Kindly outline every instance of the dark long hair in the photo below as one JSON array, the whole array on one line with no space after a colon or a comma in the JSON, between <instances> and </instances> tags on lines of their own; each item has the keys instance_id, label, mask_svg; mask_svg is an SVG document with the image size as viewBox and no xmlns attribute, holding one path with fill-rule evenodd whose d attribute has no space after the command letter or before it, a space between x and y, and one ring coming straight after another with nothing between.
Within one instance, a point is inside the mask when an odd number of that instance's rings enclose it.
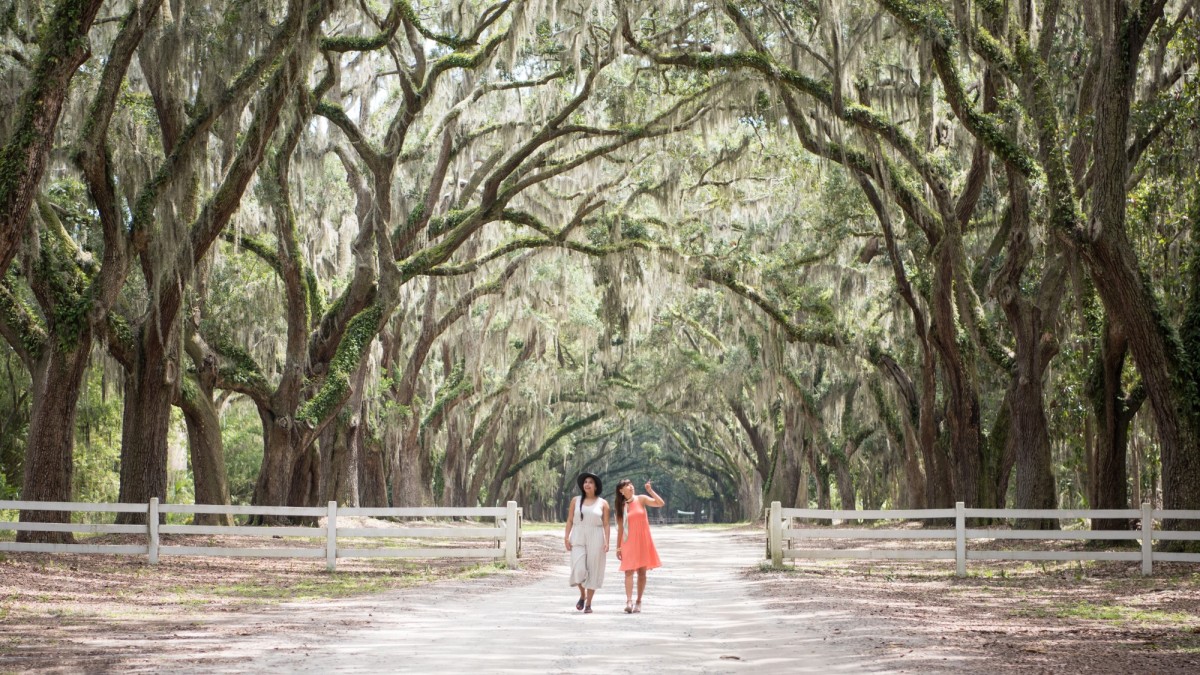
<instances>
[{"instance_id":1,"label":"dark long hair","mask_svg":"<svg viewBox=\"0 0 1200 675\"><path fill-rule=\"evenodd\" d=\"M614 500L616 507L616 513L617 521L621 523L624 516L625 504L625 500L621 492L622 488L626 485L632 485L632 481L627 478L619 481L616 488Z\"/></svg>"},{"instance_id":2,"label":"dark long hair","mask_svg":"<svg viewBox=\"0 0 1200 675\"><path fill-rule=\"evenodd\" d=\"M583 519L584 500L586 499L586 490L583 485L584 482L589 479L593 480L594 490L595 497L600 497L598 486L595 479L589 477L581 481L579 486L581 491L579 501L579 509L580 523Z\"/></svg>"}]
</instances>

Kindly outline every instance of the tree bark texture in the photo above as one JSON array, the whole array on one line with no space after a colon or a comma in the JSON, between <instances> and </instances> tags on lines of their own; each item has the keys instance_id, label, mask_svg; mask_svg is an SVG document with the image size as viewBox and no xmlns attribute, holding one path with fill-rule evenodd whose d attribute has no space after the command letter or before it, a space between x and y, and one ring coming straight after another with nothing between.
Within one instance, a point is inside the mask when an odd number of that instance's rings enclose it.
<instances>
[{"instance_id":1,"label":"tree bark texture","mask_svg":"<svg viewBox=\"0 0 1200 675\"><path fill-rule=\"evenodd\" d=\"M81 346L69 351L59 350L56 344L47 345L41 357L31 369L33 398L24 466L21 497L25 501L72 501L74 435L78 400L90 352L90 336L80 340ZM70 532L17 532L17 542L69 543L74 539ZM70 513L63 511L21 511L20 522L70 523Z\"/></svg>"},{"instance_id":2,"label":"tree bark texture","mask_svg":"<svg viewBox=\"0 0 1200 675\"><path fill-rule=\"evenodd\" d=\"M1005 397L1009 423L1004 454L1014 459L1016 467L1016 509L1054 509L1057 503L1057 492L1053 469L1052 453L1044 403L1044 374L1056 349L1051 327L1058 302L1050 301L1048 308L1025 296L1021 286L1034 252L1030 238L1030 215L1027 186L1020 173L1010 168L1008 174L1010 200L1004 261L997 274L994 291L1004 313L1015 341L1015 356ZM1063 280L1061 261L1050 261L1044 272L1043 285L1061 285ZM1017 522L1024 529L1058 529L1058 523L1051 519L1025 519ZM1007 486L1007 464L1001 460L1003 478L999 485Z\"/></svg>"},{"instance_id":3,"label":"tree bark texture","mask_svg":"<svg viewBox=\"0 0 1200 675\"><path fill-rule=\"evenodd\" d=\"M981 412L975 368L961 348L958 317L960 310L956 305L954 287L957 278L956 266L962 255L956 253L958 245L954 238L946 236L935 253L934 298L932 302L934 342L941 357L941 363L947 390L946 422L956 471L955 498L970 507L990 508L997 506L994 492L984 485L984 462L981 432Z\"/></svg>"},{"instance_id":4,"label":"tree bark texture","mask_svg":"<svg viewBox=\"0 0 1200 675\"><path fill-rule=\"evenodd\" d=\"M360 466L359 499L361 506L369 508L383 508L389 506L387 488L387 465L382 442L370 434L366 425L360 425L359 430Z\"/></svg>"},{"instance_id":5,"label":"tree bark texture","mask_svg":"<svg viewBox=\"0 0 1200 675\"><path fill-rule=\"evenodd\" d=\"M179 371L179 342L175 322L159 327L149 320L140 331L133 363L125 378L119 500L123 503L145 503L155 496L162 502L166 502L167 472L167 439L172 403L176 399ZM118 515L118 523L145 523L144 514L123 513Z\"/></svg>"},{"instance_id":6,"label":"tree bark texture","mask_svg":"<svg viewBox=\"0 0 1200 675\"><path fill-rule=\"evenodd\" d=\"M322 467L321 489L317 504L335 501L340 505L351 507L360 507L358 490L360 480L357 442L358 426L357 415L351 416L340 414L329 424L318 443ZM306 476L301 480L307 480Z\"/></svg>"},{"instance_id":7,"label":"tree bark texture","mask_svg":"<svg viewBox=\"0 0 1200 675\"><path fill-rule=\"evenodd\" d=\"M180 398L180 405L187 430L191 466L194 484L194 500L196 504L231 505L218 407L206 391L194 377L191 386L185 386ZM234 525L232 514L195 514L194 523L209 525ZM192 391L195 395L189 396Z\"/></svg>"},{"instance_id":8,"label":"tree bark texture","mask_svg":"<svg viewBox=\"0 0 1200 675\"><path fill-rule=\"evenodd\" d=\"M1119 324L1108 321L1104 327L1099 351L1092 375L1091 392L1093 410L1098 421L1090 480L1090 506L1097 509L1129 509L1127 459L1129 431L1138 407L1131 407L1122 386L1122 375L1128 352L1127 340ZM1094 519L1091 526L1095 530L1127 530L1131 528L1129 519Z\"/></svg>"},{"instance_id":9,"label":"tree bark texture","mask_svg":"<svg viewBox=\"0 0 1200 675\"><path fill-rule=\"evenodd\" d=\"M1170 509L1200 509L1200 409L1193 394L1194 374L1189 370L1191 359L1184 353L1163 316L1160 303L1143 277L1126 228L1126 195L1129 166L1126 152L1135 70L1145 35L1158 16L1144 16L1142 2L1136 6L1116 0L1105 0L1101 10L1100 61L1093 142L1093 207L1081 251L1108 315L1121 324L1128 338L1130 350L1144 383L1158 433L1161 457L1164 507ZM1167 521L1170 528L1187 527L1186 523Z\"/></svg>"},{"instance_id":10,"label":"tree bark texture","mask_svg":"<svg viewBox=\"0 0 1200 675\"><path fill-rule=\"evenodd\" d=\"M420 422L414 415L408 420L394 454L392 474L392 506L403 507L427 506L432 504L432 485L426 482L426 472L424 468L429 462L423 455L425 451L424 444L420 432Z\"/></svg>"},{"instance_id":11,"label":"tree bark texture","mask_svg":"<svg viewBox=\"0 0 1200 675\"><path fill-rule=\"evenodd\" d=\"M841 508L845 510L855 510L857 502L855 485L850 470L850 458L853 448L847 443L843 447L841 452L832 457L830 463L834 470L834 475L838 489Z\"/></svg>"},{"instance_id":12,"label":"tree bark texture","mask_svg":"<svg viewBox=\"0 0 1200 675\"><path fill-rule=\"evenodd\" d=\"M263 458L252 500L253 505L276 506L288 505L293 476L296 472L299 456L305 447L304 440L307 435L302 429L297 428L293 419L287 416L279 417L269 407L259 406L258 410L262 424L264 436ZM285 522L282 520L267 518L268 522Z\"/></svg>"}]
</instances>

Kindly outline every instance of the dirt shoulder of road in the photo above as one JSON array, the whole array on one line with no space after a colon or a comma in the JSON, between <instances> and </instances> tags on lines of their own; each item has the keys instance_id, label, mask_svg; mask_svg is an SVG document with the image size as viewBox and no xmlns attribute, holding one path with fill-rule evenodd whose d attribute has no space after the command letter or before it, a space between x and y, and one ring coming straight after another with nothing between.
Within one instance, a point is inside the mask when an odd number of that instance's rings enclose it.
<instances>
[{"instance_id":1,"label":"dirt shoulder of road","mask_svg":"<svg viewBox=\"0 0 1200 675\"><path fill-rule=\"evenodd\" d=\"M0 553L0 671L64 672L153 669L167 662L197 666L219 662L230 640L286 634L293 645L354 632L371 623L372 612L391 610L398 592L432 593L444 597L534 583L563 561L558 535L531 532L523 539L520 571L470 560L339 560L337 572L326 573L323 560L164 557L156 567L134 556ZM1186 565L1160 565L1154 577L1142 578L1136 565L1115 563L971 563L967 578L956 578L949 561L832 561L771 567L764 565L742 570L761 599L823 632L828 640L887 669L968 672L1200 672L1200 569ZM729 532L749 545L762 545L762 532L744 527ZM233 537L216 542L231 547L248 545Z\"/></svg>"},{"instance_id":2,"label":"dirt shoulder of road","mask_svg":"<svg viewBox=\"0 0 1200 675\"><path fill-rule=\"evenodd\" d=\"M971 562L966 578L955 577L953 561L830 561L787 562L778 570L765 565L746 573L770 605L790 613L819 615L831 640L841 640L874 650L899 669L909 662L919 671L949 660L955 672L980 673L1012 672L1167 673L1200 673L1200 570L1195 565L1159 564L1150 578L1141 576L1139 563L1085 562ZM889 628L886 636L877 635L881 624Z\"/></svg>"},{"instance_id":3,"label":"dirt shoulder of road","mask_svg":"<svg viewBox=\"0 0 1200 675\"><path fill-rule=\"evenodd\" d=\"M373 606L382 606L393 592L408 589L470 587L476 592L505 585L529 583L540 576L553 563L548 541L526 536L520 571L509 571L500 563L475 559L416 560L373 558L338 560L336 572L327 572L324 559L238 558L163 556L155 567L139 556L78 554L0 553L0 672L66 672L150 668L164 662L202 664L217 656L225 639L244 638L257 632L325 637L352 631L370 623ZM162 545L196 545L232 547L269 547L286 545L285 541L243 537L204 537L162 536ZM203 640L169 641L172 636L203 636ZM103 543L138 543L110 535ZM295 612L296 602L312 607L312 612ZM443 545L479 546L476 542L450 542Z\"/></svg>"}]
</instances>

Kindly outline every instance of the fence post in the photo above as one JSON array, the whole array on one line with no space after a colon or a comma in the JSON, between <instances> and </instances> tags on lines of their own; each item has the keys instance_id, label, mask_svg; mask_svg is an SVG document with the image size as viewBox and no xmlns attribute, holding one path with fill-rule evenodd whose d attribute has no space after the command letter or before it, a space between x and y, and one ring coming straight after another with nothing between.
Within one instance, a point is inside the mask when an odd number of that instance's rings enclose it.
<instances>
[{"instance_id":1,"label":"fence post","mask_svg":"<svg viewBox=\"0 0 1200 675\"><path fill-rule=\"evenodd\" d=\"M782 565L782 525L781 502L777 501L773 501L770 508L768 537L770 548L770 553L772 565L777 567Z\"/></svg>"},{"instance_id":2,"label":"fence post","mask_svg":"<svg viewBox=\"0 0 1200 675\"><path fill-rule=\"evenodd\" d=\"M152 497L149 502L147 523L148 529L148 563L155 566L158 563L159 551L159 503L157 497Z\"/></svg>"},{"instance_id":3,"label":"fence post","mask_svg":"<svg viewBox=\"0 0 1200 675\"><path fill-rule=\"evenodd\" d=\"M508 501L505 522L506 535L505 554L506 563L509 569L517 569L517 563L518 533L519 526L516 501Z\"/></svg>"},{"instance_id":4,"label":"fence post","mask_svg":"<svg viewBox=\"0 0 1200 675\"><path fill-rule=\"evenodd\" d=\"M1143 576L1148 576L1152 575L1153 555L1153 510L1151 504L1144 502L1141 506L1142 571Z\"/></svg>"},{"instance_id":5,"label":"fence post","mask_svg":"<svg viewBox=\"0 0 1200 675\"><path fill-rule=\"evenodd\" d=\"M956 514L955 518L956 522L955 526L956 540L955 554L956 562L956 576L960 577L964 577L966 572L966 544L965 521L965 506L964 502L956 502L955 508Z\"/></svg>"},{"instance_id":6,"label":"fence post","mask_svg":"<svg viewBox=\"0 0 1200 675\"><path fill-rule=\"evenodd\" d=\"M337 501L329 501L327 509L326 545L327 571L334 571L336 566L337 530L336 524L337 512Z\"/></svg>"}]
</instances>

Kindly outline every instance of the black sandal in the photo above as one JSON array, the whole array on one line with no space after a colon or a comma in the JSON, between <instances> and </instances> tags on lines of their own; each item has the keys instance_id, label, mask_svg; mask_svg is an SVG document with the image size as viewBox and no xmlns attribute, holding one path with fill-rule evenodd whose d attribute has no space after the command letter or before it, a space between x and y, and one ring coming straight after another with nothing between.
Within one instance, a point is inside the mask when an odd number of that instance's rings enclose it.
<instances>
[{"instance_id":1,"label":"black sandal","mask_svg":"<svg viewBox=\"0 0 1200 675\"><path fill-rule=\"evenodd\" d=\"M585 601L583 597L581 597L578 601L575 606L577 610L583 610L585 606Z\"/></svg>"}]
</instances>

